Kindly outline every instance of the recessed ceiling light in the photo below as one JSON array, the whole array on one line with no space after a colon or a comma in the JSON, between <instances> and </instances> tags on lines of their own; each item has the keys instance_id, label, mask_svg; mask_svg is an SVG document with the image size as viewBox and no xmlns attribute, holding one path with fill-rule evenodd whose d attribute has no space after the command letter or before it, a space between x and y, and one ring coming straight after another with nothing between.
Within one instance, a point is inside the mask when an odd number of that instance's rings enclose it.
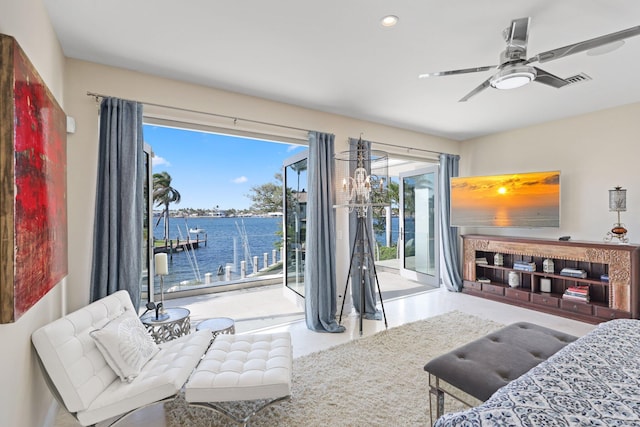
<instances>
[{"instance_id":1,"label":"recessed ceiling light","mask_svg":"<svg viewBox=\"0 0 640 427\"><path fill-rule=\"evenodd\" d=\"M387 15L381 19L381 25L385 27L392 27L396 25L398 23L399 19L397 16L393 15Z\"/></svg>"}]
</instances>

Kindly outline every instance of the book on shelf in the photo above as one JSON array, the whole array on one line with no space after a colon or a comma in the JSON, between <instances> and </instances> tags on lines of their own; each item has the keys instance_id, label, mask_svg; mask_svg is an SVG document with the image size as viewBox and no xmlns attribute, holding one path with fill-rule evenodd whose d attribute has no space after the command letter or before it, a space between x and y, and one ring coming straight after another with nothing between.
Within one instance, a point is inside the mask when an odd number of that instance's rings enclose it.
<instances>
[{"instance_id":1,"label":"book on shelf","mask_svg":"<svg viewBox=\"0 0 640 427\"><path fill-rule=\"evenodd\" d=\"M488 262L486 258L484 257L477 257L475 261L477 265L488 265Z\"/></svg>"},{"instance_id":2,"label":"book on shelf","mask_svg":"<svg viewBox=\"0 0 640 427\"><path fill-rule=\"evenodd\" d=\"M481 283L491 283L491 280L489 278L483 277L479 277L481 278L477 278L477 281Z\"/></svg>"},{"instance_id":3,"label":"book on shelf","mask_svg":"<svg viewBox=\"0 0 640 427\"><path fill-rule=\"evenodd\" d=\"M536 264L532 262L519 261L515 261L513 264L513 269L523 271L532 272L536 271Z\"/></svg>"},{"instance_id":4,"label":"book on shelf","mask_svg":"<svg viewBox=\"0 0 640 427\"><path fill-rule=\"evenodd\" d=\"M560 275L571 277L580 278L587 278L587 275L586 271L579 269L567 268L563 268L560 273Z\"/></svg>"},{"instance_id":5,"label":"book on shelf","mask_svg":"<svg viewBox=\"0 0 640 427\"><path fill-rule=\"evenodd\" d=\"M576 286L571 286L567 288L563 294L563 298L565 298L585 302L589 302L590 298L589 297L589 285L574 285Z\"/></svg>"},{"instance_id":6,"label":"book on shelf","mask_svg":"<svg viewBox=\"0 0 640 427\"><path fill-rule=\"evenodd\" d=\"M586 293L572 292L573 291L566 290L564 293L564 295L573 296L583 298L588 298L590 294Z\"/></svg>"},{"instance_id":7,"label":"book on shelf","mask_svg":"<svg viewBox=\"0 0 640 427\"><path fill-rule=\"evenodd\" d=\"M600 276L600 280L603 282L607 282L608 284L609 280L609 275L607 274L603 274Z\"/></svg>"},{"instance_id":8,"label":"book on shelf","mask_svg":"<svg viewBox=\"0 0 640 427\"><path fill-rule=\"evenodd\" d=\"M589 302L590 300L588 295L586 296L580 296L572 295L568 294L565 292L562 297L564 299L577 301L584 302Z\"/></svg>"},{"instance_id":9,"label":"book on shelf","mask_svg":"<svg viewBox=\"0 0 640 427\"><path fill-rule=\"evenodd\" d=\"M584 295L588 295L589 293L589 286L587 285L577 285L575 286L571 286L567 288L565 292L569 292L575 294Z\"/></svg>"}]
</instances>

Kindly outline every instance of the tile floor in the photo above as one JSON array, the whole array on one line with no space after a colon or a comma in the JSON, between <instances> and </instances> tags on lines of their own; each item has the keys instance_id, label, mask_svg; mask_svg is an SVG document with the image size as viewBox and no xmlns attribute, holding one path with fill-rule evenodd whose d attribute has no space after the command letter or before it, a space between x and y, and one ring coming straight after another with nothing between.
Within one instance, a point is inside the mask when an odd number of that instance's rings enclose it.
<instances>
[{"instance_id":1,"label":"tile floor","mask_svg":"<svg viewBox=\"0 0 640 427\"><path fill-rule=\"evenodd\" d=\"M269 286L264 288L229 292L208 296L201 296L169 300L165 301L168 307L182 306L191 309L192 328L201 320L212 317L231 317L236 319L236 334L260 331L289 331L292 336L294 357L298 357L359 338L359 317L355 312L345 313L342 323L347 329L346 333L335 334L314 332L307 329L303 317L303 310L292 300L283 297L288 291L279 286ZM450 292L440 288L383 301L389 328L406 323L439 315L450 311L457 310L505 324L521 321L527 321L580 336L593 329L593 325L463 294ZM164 426L164 417L161 406L155 405L128 418L120 427L147 425ZM390 272L380 272L379 278L382 291L416 286L415 282L408 281ZM371 335L386 328L383 321L364 320L363 336ZM79 425L62 410L56 421L55 427L68 427Z\"/></svg>"}]
</instances>

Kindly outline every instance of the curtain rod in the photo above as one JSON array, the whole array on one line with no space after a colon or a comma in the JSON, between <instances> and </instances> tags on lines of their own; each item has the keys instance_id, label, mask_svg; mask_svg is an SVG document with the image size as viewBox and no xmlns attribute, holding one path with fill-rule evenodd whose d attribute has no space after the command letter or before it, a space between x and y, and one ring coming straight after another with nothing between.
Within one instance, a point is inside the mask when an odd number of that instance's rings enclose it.
<instances>
[{"instance_id":1,"label":"curtain rod","mask_svg":"<svg viewBox=\"0 0 640 427\"><path fill-rule=\"evenodd\" d=\"M367 140L373 144L387 146L405 150L409 153L413 151L419 151L434 154L440 155L441 154L446 154L450 155L450 153L445 153L426 149L416 148L397 145L395 144L373 141Z\"/></svg>"},{"instance_id":2,"label":"curtain rod","mask_svg":"<svg viewBox=\"0 0 640 427\"><path fill-rule=\"evenodd\" d=\"M305 132L309 132L309 130L290 126L243 118L196 110L147 102L135 100L124 99L131 102L136 102L155 107L166 108L184 112L200 114L223 118L234 120L234 125L238 120L250 123L278 127L286 129ZM373 141L369 141L375 144L398 148L405 150L409 153L413 151L418 151L440 155L441 154L449 154L435 151L418 148L405 147L393 144ZM91 92L87 92L87 96L95 97L97 102L99 98L107 98L111 96Z\"/></svg>"},{"instance_id":3,"label":"curtain rod","mask_svg":"<svg viewBox=\"0 0 640 427\"><path fill-rule=\"evenodd\" d=\"M234 124L238 121L242 121L250 123L278 127L286 129L305 132L309 132L309 130L290 126L266 122L243 118L208 112L160 104L135 100L125 99L126 101L135 102L150 106L171 109L186 112L206 115L233 120ZM96 101L100 98L107 98L111 96L89 92L87 92L87 96L95 97Z\"/></svg>"}]
</instances>

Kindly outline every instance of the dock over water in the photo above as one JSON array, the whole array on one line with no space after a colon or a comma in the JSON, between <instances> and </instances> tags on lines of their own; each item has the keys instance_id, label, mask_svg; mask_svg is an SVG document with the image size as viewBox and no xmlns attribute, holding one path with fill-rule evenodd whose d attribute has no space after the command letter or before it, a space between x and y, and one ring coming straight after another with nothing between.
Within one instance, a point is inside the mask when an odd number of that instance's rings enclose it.
<instances>
[{"instance_id":1,"label":"dock over water","mask_svg":"<svg viewBox=\"0 0 640 427\"><path fill-rule=\"evenodd\" d=\"M202 237L199 235L194 238L190 237L186 239L182 239L170 240L165 243L165 241L160 241L156 240L154 243L154 254L159 253L170 253L181 252L185 250L195 249L199 248L201 244L206 246L207 242L207 238L206 234Z\"/></svg>"}]
</instances>

